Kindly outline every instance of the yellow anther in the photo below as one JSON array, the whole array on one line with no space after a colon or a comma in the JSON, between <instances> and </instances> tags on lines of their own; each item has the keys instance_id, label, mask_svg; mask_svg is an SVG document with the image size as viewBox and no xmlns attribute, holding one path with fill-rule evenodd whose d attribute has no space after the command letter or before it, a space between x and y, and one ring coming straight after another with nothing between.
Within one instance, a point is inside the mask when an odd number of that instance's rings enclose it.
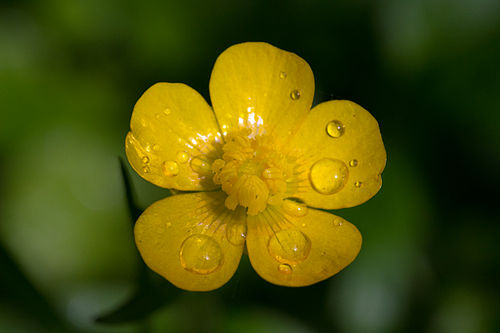
<instances>
[{"instance_id":1,"label":"yellow anther","mask_svg":"<svg viewBox=\"0 0 500 333\"><path fill-rule=\"evenodd\" d=\"M268 204L279 205L285 196L287 185L285 179L289 178L290 170L294 168L289 166L286 159L263 137L248 137L249 133L241 132L229 135L223 148L223 159L215 160L212 165L213 179L216 184L220 184L222 188L228 195L225 202L227 208L233 210L239 205L247 208L247 215L256 215L265 210Z\"/></svg>"}]
</instances>

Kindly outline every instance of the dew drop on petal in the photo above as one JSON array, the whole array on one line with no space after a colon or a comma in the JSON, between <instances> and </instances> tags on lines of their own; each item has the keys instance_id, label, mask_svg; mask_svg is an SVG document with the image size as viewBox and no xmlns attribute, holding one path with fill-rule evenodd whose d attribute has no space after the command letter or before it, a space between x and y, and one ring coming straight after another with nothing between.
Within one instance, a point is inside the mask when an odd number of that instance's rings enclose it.
<instances>
[{"instance_id":1,"label":"dew drop on petal","mask_svg":"<svg viewBox=\"0 0 500 333\"><path fill-rule=\"evenodd\" d=\"M298 100L301 96L301 94L299 90L295 89L296 90L293 90L290 94L291 99L294 100Z\"/></svg>"},{"instance_id":2,"label":"dew drop on petal","mask_svg":"<svg viewBox=\"0 0 500 333\"><path fill-rule=\"evenodd\" d=\"M149 163L149 161L150 161L148 156L143 156L142 158L142 162L145 164Z\"/></svg>"},{"instance_id":3,"label":"dew drop on petal","mask_svg":"<svg viewBox=\"0 0 500 333\"><path fill-rule=\"evenodd\" d=\"M155 146L154 144L152 148L154 152L155 150L156 152L160 150L160 146L158 144L155 144Z\"/></svg>"},{"instance_id":4,"label":"dew drop on petal","mask_svg":"<svg viewBox=\"0 0 500 333\"><path fill-rule=\"evenodd\" d=\"M145 173L149 173L150 172L150 168L148 166L144 166L142 170L144 174Z\"/></svg>"},{"instance_id":5,"label":"dew drop on petal","mask_svg":"<svg viewBox=\"0 0 500 333\"><path fill-rule=\"evenodd\" d=\"M204 175L208 175L212 173L211 169L211 165L209 162L204 159L200 157L196 157L191 160L191 164L190 164L193 171L199 174Z\"/></svg>"},{"instance_id":6,"label":"dew drop on petal","mask_svg":"<svg viewBox=\"0 0 500 333\"><path fill-rule=\"evenodd\" d=\"M354 183L355 187L360 188L362 186L362 182L358 181L357 181Z\"/></svg>"},{"instance_id":7,"label":"dew drop on petal","mask_svg":"<svg viewBox=\"0 0 500 333\"><path fill-rule=\"evenodd\" d=\"M279 76L281 79L285 79L287 76L286 72L280 72Z\"/></svg>"},{"instance_id":8,"label":"dew drop on petal","mask_svg":"<svg viewBox=\"0 0 500 333\"><path fill-rule=\"evenodd\" d=\"M349 166L352 167L356 167L358 165L358 161L355 159L349 161Z\"/></svg>"},{"instance_id":9,"label":"dew drop on petal","mask_svg":"<svg viewBox=\"0 0 500 333\"><path fill-rule=\"evenodd\" d=\"M339 218L335 218L333 221L333 224L336 226L342 226L343 224L342 220L338 219Z\"/></svg>"},{"instance_id":10,"label":"dew drop on petal","mask_svg":"<svg viewBox=\"0 0 500 333\"><path fill-rule=\"evenodd\" d=\"M176 156L177 160L179 163L183 163L187 162L189 158L189 154L187 152L183 151L179 151Z\"/></svg>"},{"instance_id":11,"label":"dew drop on petal","mask_svg":"<svg viewBox=\"0 0 500 333\"><path fill-rule=\"evenodd\" d=\"M284 274L288 274L292 273L292 267L290 265L286 264L280 264L278 267L279 272L283 273Z\"/></svg>"},{"instance_id":12,"label":"dew drop on petal","mask_svg":"<svg viewBox=\"0 0 500 333\"><path fill-rule=\"evenodd\" d=\"M333 138L337 138L341 137L344 133L344 127L342 123L340 121L336 120L333 120L329 122L326 127L326 131L329 136Z\"/></svg>"},{"instance_id":13,"label":"dew drop on petal","mask_svg":"<svg viewBox=\"0 0 500 333\"><path fill-rule=\"evenodd\" d=\"M204 275L208 274L216 270L221 265L223 257L221 249L219 245L215 239L209 236L200 234L196 234L186 238L181 246L180 253L180 260L181 264L184 269L193 273Z\"/></svg>"},{"instance_id":14,"label":"dew drop on petal","mask_svg":"<svg viewBox=\"0 0 500 333\"><path fill-rule=\"evenodd\" d=\"M179 168L178 164L174 161L164 161L162 165L162 171L164 175L169 177L172 176L176 176L179 172Z\"/></svg>"},{"instance_id":15,"label":"dew drop on petal","mask_svg":"<svg viewBox=\"0 0 500 333\"><path fill-rule=\"evenodd\" d=\"M169 115L171 114L171 110L170 108L166 108L163 110L163 114L168 116Z\"/></svg>"},{"instance_id":16,"label":"dew drop on petal","mask_svg":"<svg viewBox=\"0 0 500 333\"><path fill-rule=\"evenodd\" d=\"M317 162L311 167L309 176L312 187L319 193L327 195L335 193L341 190L344 186L348 177L348 170L346 165L340 160L326 158Z\"/></svg>"},{"instance_id":17,"label":"dew drop on petal","mask_svg":"<svg viewBox=\"0 0 500 333\"><path fill-rule=\"evenodd\" d=\"M298 202L291 200L285 200L283 203L283 209L286 214L294 216L301 217L307 215L308 211L307 207L304 203Z\"/></svg>"},{"instance_id":18,"label":"dew drop on petal","mask_svg":"<svg viewBox=\"0 0 500 333\"><path fill-rule=\"evenodd\" d=\"M268 250L270 254L274 259L283 264L296 264L301 262L306 259L309 254L311 247L311 242L308 237L298 230L294 229L282 230L272 235L268 243Z\"/></svg>"},{"instance_id":19,"label":"dew drop on petal","mask_svg":"<svg viewBox=\"0 0 500 333\"><path fill-rule=\"evenodd\" d=\"M245 242L247 229L245 224L238 223L234 223L229 225L227 229L226 234L228 241L234 245L240 245L244 243Z\"/></svg>"}]
</instances>

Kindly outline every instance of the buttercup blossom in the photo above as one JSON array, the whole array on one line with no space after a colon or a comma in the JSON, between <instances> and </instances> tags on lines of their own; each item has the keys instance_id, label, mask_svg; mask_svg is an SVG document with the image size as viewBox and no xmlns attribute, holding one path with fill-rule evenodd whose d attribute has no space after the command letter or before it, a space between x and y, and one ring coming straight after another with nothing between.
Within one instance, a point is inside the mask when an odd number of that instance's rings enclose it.
<instances>
[{"instance_id":1,"label":"buttercup blossom","mask_svg":"<svg viewBox=\"0 0 500 333\"><path fill-rule=\"evenodd\" d=\"M244 43L230 47L219 56L212 71L209 88L212 107L192 88L180 83L158 83L149 88L136 103L131 120L131 130L126 137L126 154L131 165L141 177L160 187L190 192L175 195L153 203L139 218L135 227L136 244L146 264L179 288L196 291L206 291L220 287L229 280L236 270L245 246L253 268L262 278L274 284L286 286L308 286L332 276L351 263L359 252L362 240L356 227L342 218L318 209L338 209L359 205L375 195L381 186L381 174L386 164L386 154L376 120L362 107L350 101L336 100L319 104L311 110L314 91L314 77L309 65L298 56L265 43Z\"/></svg>"}]
</instances>

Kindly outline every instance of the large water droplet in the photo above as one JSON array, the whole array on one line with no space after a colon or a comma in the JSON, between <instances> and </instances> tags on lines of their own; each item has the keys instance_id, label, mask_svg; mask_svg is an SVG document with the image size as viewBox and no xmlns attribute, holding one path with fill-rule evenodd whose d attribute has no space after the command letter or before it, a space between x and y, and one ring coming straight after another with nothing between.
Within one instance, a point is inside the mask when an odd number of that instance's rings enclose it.
<instances>
[{"instance_id":1,"label":"large water droplet","mask_svg":"<svg viewBox=\"0 0 500 333\"><path fill-rule=\"evenodd\" d=\"M306 259L309 254L311 247L311 241L299 230L292 229L290 230L282 230L274 234L270 239L268 243L268 249L271 256L280 263L287 264L296 264L301 262Z\"/></svg>"},{"instance_id":2,"label":"large water droplet","mask_svg":"<svg viewBox=\"0 0 500 333\"><path fill-rule=\"evenodd\" d=\"M199 174L206 175L212 174L211 173L211 164L206 160L199 156L192 159L190 164L193 171Z\"/></svg>"},{"instance_id":3,"label":"large water droplet","mask_svg":"<svg viewBox=\"0 0 500 333\"><path fill-rule=\"evenodd\" d=\"M288 274L292 273L292 267L290 265L286 264L281 264L278 266L278 270L282 273L284 274Z\"/></svg>"},{"instance_id":4,"label":"large water droplet","mask_svg":"<svg viewBox=\"0 0 500 333\"><path fill-rule=\"evenodd\" d=\"M280 72L279 76L281 79L285 79L287 76L286 72Z\"/></svg>"},{"instance_id":5,"label":"large water droplet","mask_svg":"<svg viewBox=\"0 0 500 333\"><path fill-rule=\"evenodd\" d=\"M307 207L304 203L298 202L291 200L285 200L283 203L283 209L286 214L299 217L305 216L308 212L308 208Z\"/></svg>"},{"instance_id":6,"label":"large water droplet","mask_svg":"<svg viewBox=\"0 0 500 333\"><path fill-rule=\"evenodd\" d=\"M144 174L145 173L149 173L150 172L150 168L148 166L144 166L142 170Z\"/></svg>"},{"instance_id":7,"label":"large water droplet","mask_svg":"<svg viewBox=\"0 0 500 333\"><path fill-rule=\"evenodd\" d=\"M358 161L355 159L349 161L349 166L352 167L356 167L358 165Z\"/></svg>"},{"instance_id":8,"label":"large water droplet","mask_svg":"<svg viewBox=\"0 0 500 333\"><path fill-rule=\"evenodd\" d=\"M354 183L355 187L360 188L362 186L362 182L358 181L357 181Z\"/></svg>"},{"instance_id":9,"label":"large water droplet","mask_svg":"<svg viewBox=\"0 0 500 333\"><path fill-rule=\"evenodd\" d=\"M313 188L318 192L326 195L335 193L341 190L344 186L348 177L348 170L346 165L340 160L325 158L315 163L310 170L310 181Z\"/></svg>"},{"instance_id":10,"label":"large water droplet","mask_svg":"<svg viewBox=\"0 0 500 333\"><path fill-rule=\"evenodd\" d=\"M149 161L150 161L148 156L143 156L142 158L142 162L145 164L149 163Z\"/></svg>"},{"instance_id":11,"label":"large water droplet","mask_svg":"<svg viewBox=\"0 0 500 333\"><path fill-rule=\"evenodd\" d=\"M293 90L290 94L291 99L294 100L298 100L301 96L301 94L299 90Z\"/></svg>"},{"instance_id":12,"label":"large water droplet","mask_svg":"<svg viewBox=\"0 0 500 333\"><path fill-rule=\"evenodd\" d=\"M218 243L212 237L200 234L196 234L189 237L185 240L181 246L180 255L180 260L181 264L185 270L198 274L205 275L214 271L221 265L223 257L221 249Z\"/></svg>"},{"instance_id":13,"label":"large water droplet","mask_svg":"<svg viewBox=\"0 0 500 333\"><path fill-rule=\"evenodd\" d=\"M247 229L245 224L239 223L233 223L228 226L226 233L227 239L234 245L240 245L244 243L245 241Z\"/></svg>"},{"instance_id":14,"label":"large water droplet","mask_svg":"<svg viewBox=\"0 0 500 333\"><path fill-rule=\"evenodd\" d=\"M179 172L179 168L178 164L174 161L164 161L162 165L162 170L164 175L169 177L172 176L176 176Z\"/></svg>"},{"instance_id":15,"label":"large water droplet","mask_svg":"<svg viewBox=\"0 0 500 333\"><path fill-rule=\"evenodd\" d=\"M341 137L344 133L344 127L342 123L340 121L336 120L333 120L329 122L326 127L326 131L329 136L333 138L337 138Z\"/></svg>"},{"instance_id":16,"label":"large water droplet","mask_svg":"<svg viewBox=\"0 0 500 333\"><path fill-rule=\"evenodd\" d=\"M189 154L187 152L183 151L179 151L176 156L177 160L179 163L183 163L187 162L189 158Z\"/></svg>"}]
</instances>

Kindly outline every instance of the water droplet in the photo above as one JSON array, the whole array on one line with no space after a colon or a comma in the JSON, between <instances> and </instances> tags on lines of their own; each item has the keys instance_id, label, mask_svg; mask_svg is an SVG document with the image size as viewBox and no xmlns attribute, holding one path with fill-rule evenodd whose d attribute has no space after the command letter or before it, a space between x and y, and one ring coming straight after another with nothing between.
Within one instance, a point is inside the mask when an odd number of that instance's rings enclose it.
<instances>
[{"instance_id":1,"label":"water droplet","mask_svg":"<svg viewBox=\"0 0 500 333\"><path fill-rule=\"evenodd\" d=\"M142 170L144 174L145 173L149 173L150 172L150 168L148 166L144 166Z\"/></svg>"},{"instance_id":2,"label":"water droplet","mask_svg":"<svg viewBox=\"0 0 500 333\"><path fill-rule=\"evenodd\" d=\"M146 127L147 125L147 123L145 119L142 119L140 120L141 124L142 127Z\"/></svg>"},{"instance_id":3,"label":"water droplet","mask_svg":"<svg viewBox=\"0 0 500 333\"><path fill-rule=\"evenodd\" d=\"M285 79L287 76L286 72L280 72L279 76L281 79Z\"/></svg>"},{"instance_id":4,"label":"water droplet","mask_svg":"<svg viewBox=\"0 0 500 333\"><path fill-rule=\"evenodd\" d=\"M326 127L326 131L329 136L333 138L337 138L341 137L344 133L344 127L342 123L340 121L336 120L333 120L329 122Z\"/></svg>"},{"instance_id":5,"label":"water droplet","mask_svg":"<svg viewBox=\"0 0 500 333\"><path fill-rule=\"evenodd\" d=\"M172 222L167 222L166 225L167 228L170 228L172 224L170 223Z\"/></svg>"},{"instance_id":6,"label":"water droplet","mask_svg":"<svg viewBox=\"0 0 500 333\"><path fill-rule=\"evenodd\" d=\"M301 96L301 94L299 90L293 90L290 94L291 99L294 100L298 100Z\"/></svg>"},{"instance_id":7,"label":"water droplet","mask_svg":"<svg viewBox=\"0 0 500 333\"><path fill-rule=\"evenodd\" d=\"M245 224L237 223L233 223L228 226L226 233L227 239L234 245L240 245L244 243L245 241L247 229Z\"/></svg>"},{"instance_id":8,"label":"water droplet","mask_svg":"<svg viewBox=\"0 0 500 333\"><path fill-rule=\"evenodd\" d=\"M179 151L176 156L179 163L183 163L187 162L189 158L189 154L187 152L183 151Z\"/></svg>"},{"instance_id":9,"label":"water droplet","mask_svg":"<svg viewBox=\"0 0 500 333\"><path fill-rule=\"evenodd\" d=\"M303 203L298 202L291 200L285 200L283 203L283 210L284 210L286 214L295 216L300 217L304 216L308 213L308 209L306 205Z\"/></svg>"},{"instance_id":10,"label":"water droplet","mask_svg":"<svg viewBox=\"0 0 500 333\"><path fill-rule=\"evenodd\" d=\"M149 161L150 161L148 156L143 156L142 158L142 162L145 164L149 163Z\"/></svg>"},{"instance_id":11,"label":"water droplet","mask_svg":"<svg viewBox=\"0 0 500 333\"><path fill-rule=\"evenodd\" d=\"M337 226L342 226L343 224L342 220L341 220L337 218L336 217L333 221L334 225Z\"/></svg>"},{"instance_id":12,"label":"water droplet","mask_svg":"<svg viewBox=\"0 0 500 333\"><path fill-rule=\"evenodd\" d=\"M164 161L162 165L162 170L164 174L165 175L170 177L171 176L176 176L179 172L179 168L178 164L174 161Z\"/></svg>"},{"instance_id":13,"label":"water droplet","mask_svg":"<svg viewBox=\"0 0 500 333\"><path fill-rule=\"evenodd\" d=\"M171 114L171 109L169 108L165 108L163 111L164 115L168 115L167 116Z\"/></svg>"},{"instance_id":14,"label":"water droplet","mask_svg":"<svg viewBox=\"0 0 500 333\"><path fill-rule=\"evenodd\" d=\"M197 174L207 175L211 174L211 164L206 160L201 157L196 157L191 160L191 168L192 168L194 172L199 173Z\"/></svg>"},{"instance_id":15,"label":"water droplet","mask_svg":"<svg viewBox=\"0 0 500 333\"><path fill-rule=\"evenodd\" d=\"M287 264L296 264L301 262L306 259L309 254L311 246L310 240L301 231L293 229L288 230L282 230L274 234L270 239L268 243L268 249L271 256L280 263Z\"/></svg>"},{"instance_id":16,"label":"water droplet","mask_svg":"<svg viewBox=\"0 0 500 333\"><path fill-rule=\"evenodd\" d=\"M158 144L155 144L155 146L154 144L152 148L154 152L155 150L156 152L160 150L160 146Z\"/></svg>"},{"instance_id":17,"label":"water droplet","mask_svg":"<svg viewBox=\"0 0 500 333\"><path fill-rule=\"evenodd\" d=\"M355 187L360 188L362 186L362 182L358 181L357 181L354 183Z\"/></svg>"},{"instance_id":18,"label":"water droplet","mask_svg":"<svg viewBox=\"0 0 500 333\"><path fill-rule=\"evenodd\" d=\"M201 234L196 234L186 238L181 246L180 253L180 262L184 269L193 273L204 275L208 274L216 270L222 264L223 255L220 247L216 240L209 236Z\"/></svg>"},{"instance_id":19,"label":"water droplet","mask_svg":"<svg viewBox=\"0 0 500 333\"><path fill-rule=\"evenodd\" d=\"M292 273L292 267L290 265L286 264L281 264L278 266L278 270L282 273L284 274L288 274Z\"/></svg>"},{"instance_id":20,"label":"water droplet","mask_svg":"<svg viewBox=\"0 0 500 333\"><path fill-rule=\"evenodd\" d=\"M352 167L356 167L358 165L358 161L355 159L349 161L349 166Z\"/></svg>"},{"instance_id":21,"label":"water droplet","mask_svg":"<svg viewBox=\"0 0 500 333\"><path fill-rule=\"evenodd\" d=\"M160 114L158 113L156 113L155 116L156 119L160 119Z\"/></svg>"},{"instance_id":22,"label":"water droplet","mask_svg":"<svg viewBox=\"0 0 500 333\"><path fill-rule=\"evenodd\" d=\"M309 176L312 187L318 192L326 195L335 193L341 190L344 186L348 177L348 170L345 164L339 160L326 158L317 162L311 167Z\"/></svg>"}]
</instances>

